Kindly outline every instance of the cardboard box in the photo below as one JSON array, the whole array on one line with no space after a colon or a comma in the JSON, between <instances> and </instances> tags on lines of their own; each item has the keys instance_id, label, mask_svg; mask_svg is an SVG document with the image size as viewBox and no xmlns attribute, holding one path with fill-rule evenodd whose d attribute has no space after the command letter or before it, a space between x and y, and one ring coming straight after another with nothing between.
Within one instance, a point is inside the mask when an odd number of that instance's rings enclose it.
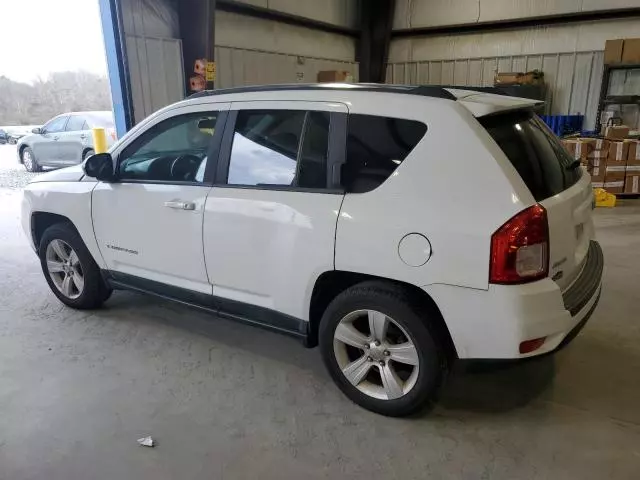
<instances>
[{"instance_id":1,"label":"cardboard box","mask_svg":"<svg viewBox=\"0 0 640 480\"><path fill-rule=\"evenodd\" d=\"M624 42L622 54L622 63L640 63L640 38L635 38L633 39L625 39Z\"/></svg>"},{"instance_id":2,"label":"cardboard box","mask_svg":"<svg viewBox=\"0 0 640 480\"><path fill-rule=\"evenodd\" d=\"M626 165L629 149L629 147L632 142L628 141L617 141L615 142L611 142L609 150L608 161L608 165L618 164L619 165Z\"/></svg>"},{"instance_id":3,"label":"cardboard box","mask_svg":"<svg viewBox=\"0 0 640 480\"><path fill-rule=\"evenodd\" d=\"M317 77L317 81L322 83L323 82L353 82L353 77L350 72L344 71L319 71Z\"/></svg>"},{"instance_id":4,"label":"cardboard box","mask_svg":"<svg viewBox=\"0 0 640 480\"><path fill-rule=\"evenodd\" d=\"M636 141L630 141L629 144L629 148L627 160L627 166L633 166L637 165L640 166L640 142Z\"/></svg>"},{"instance_id":5,"label":"cardboard box","mask_svg":"<svg viewBox=\"0 0 640 480\"><path fill-rule=\"evenodd\" d=\"M607 164L605 175L604 186L603 188L610 193L623 193L624 189L624 185L626 173L626 166L622 165L618 165L612 166Z\"/></svg>"},{"instance_id":6,"label":"cardboard box","mask_svg":"<svg viewBox=\"0 0 640 480\"><path fill-rule=\"evenodd\" d=\"M596 144L596 139L583 139L580 138L576 139L568 139L561 141L572 158L573 157L575 159L588 158L588 155L593 152Z\"/></svg>"},{"instance_id":7,"label":"cardboard box","mask_svg":"<svg viewBox=\"0 0 640 480\"><path fill-rule=\"evenodd\" d=\"M505 72L497 73L494 78L494 85L538 85L544 83L544 76L542 72L535 70L537 71L523 72Z\"/></svg>"},{"instance_id":8,"label":"cardboard box","mask_svg":"<svg viewBox=\"0 0 640 480\"><path fill-rule=\"evenodd\" d=\"M628 173L625 179L624 193L636 194L640 194L640 172L637 174L630 175Z\"/></svg>"},{"instance_id":9,"label":"cardboard box","mask_svg":"<svg viewBox=\"0 0 640 480\"><path fill-rule=\"evenodd\" d=\"M587 159L591 159L602 160L607 159L607 158L609 154L609 150L607 149L605 150L594 150L587 155Z\"/></svg>"},{"instance_id":10,"label":"cardboard box","mask_svg":"<svg viewBox=\"0 0 640 480\"><path fill-rule=\"evenodd\" d=\"M610 140L602 138L598 138L600 139L596 139L595 150L606 150L608 151L610 144Z\"/></svg>"},{"instance_id":11,"label":"cardboard box","mask_svg":"<svg viewBox=\"0 0 640 480\"><path fill-rule=\"evenodd\" d=\"M618 39L614 40L606 40L605 44L604 63L606 65L618 63L622 61L623 48L624 44L624 39Z\"/></svg>"},{"instance_id":12,"label":"cardboard box","mask_svg":"<svg viewBox=\"0 0 640 480\"><path fill-rule=\"evenodd\" d=\"M603 166L599 166L597 167L592 167L589 172L590 174L592 183L600 182L600 183L604 182L605 178L605 167Z\"/></svg>"},{"instance_id":13,"label":"cardboard box","mask_svg":"<svg viewBox=\"0 0 640 480\"><path fill-rule=\"evenodd\" d=\"M626 138L629 134L630 128L624 125L617 126L610 126L606 127L604 137L610 140L622 140Z\"/></svg>"}]
</instances>

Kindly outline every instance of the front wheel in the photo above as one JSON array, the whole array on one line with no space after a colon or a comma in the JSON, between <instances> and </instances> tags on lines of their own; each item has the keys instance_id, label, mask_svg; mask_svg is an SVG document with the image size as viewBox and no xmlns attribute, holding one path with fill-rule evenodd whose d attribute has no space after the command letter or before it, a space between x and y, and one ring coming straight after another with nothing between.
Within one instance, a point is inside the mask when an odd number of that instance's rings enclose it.
<instances>
[{"instance_id":1,"label":"front wheel","mask_svg":"<svg viewBox=\"0 0 640 480\"><path fill-rule=\"evenodd\" d=\"M65 304L73 308L82 309L89 309L98 307L111 295L111 290L106 284L96 263L79 235L70 224L57 224L48 228L43 234L39 248L39 254L44 275L53 293Z\"/></svg>"},{"instance_id":2,"label":"front wheel","mask_svg":"<svg viewBox=\"0 0 640 480\"><path fill-rule=\"evenodd\" d=\"M38 172L42 170L38 163L35 157L31 148L29 147L25 147L22 152L21 156L23 165L24 165L26 170L30 172Z\"/></svg>"},{"instance_id":3,"label":"front wheel","mask_svg":"<svg viewBox=\"0 0 640 480\"><path fill-rule=\"evenodd\" d=\"M348 398L364 408L388 416L406 416L417 412L433 402L446 373L446 357L444 349L430 331L429 324L436 312L423 311L405 290L392 284L370 282L357 285L338 295L326 310L320 323L319 338L321 351L325 365L336 384Z\"/></svg>"}]
</instances>

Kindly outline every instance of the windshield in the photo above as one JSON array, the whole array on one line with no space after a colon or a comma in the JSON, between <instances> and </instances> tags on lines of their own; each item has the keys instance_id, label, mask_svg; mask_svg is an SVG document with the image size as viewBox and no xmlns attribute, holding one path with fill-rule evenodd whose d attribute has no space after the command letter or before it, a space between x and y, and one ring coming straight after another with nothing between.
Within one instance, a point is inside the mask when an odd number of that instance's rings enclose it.
<instances>
[{"instance_id":1,"label":"windshield","mask_svg":"<svg viewBox=\"0 0 640 480\"><path fill-rule=\"evenodd\" d=\"M536 201L540 201L562 192L576 183L582 174L582 170L569 155L562 146L557 138L537 115L529 111L522 111L513 113L502 114L481 118L480 122L496 142L516 169L531 192Z\"/></svg>"}]
</instances>

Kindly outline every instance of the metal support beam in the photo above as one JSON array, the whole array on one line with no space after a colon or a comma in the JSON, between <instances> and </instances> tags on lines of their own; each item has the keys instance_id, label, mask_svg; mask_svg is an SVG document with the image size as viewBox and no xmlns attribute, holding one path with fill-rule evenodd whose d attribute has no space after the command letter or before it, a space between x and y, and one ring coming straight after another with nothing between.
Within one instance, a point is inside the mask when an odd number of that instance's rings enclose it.
<instances>
[{"instance_id":1,"label":"metal support beam","mask_svg":"<svg viewBox=\"0 0 640 480\"><path fill-rule=\"evenodd\" d=\"M359 2L361 27L360 35L357 48L357 60L359 64L359 82L383 83L385 79L385 70L387 62L395 5L395 0L368 0Z\"/></svg>"},{"instance_id":2,"label":"metal support beam","mask_svg":"<svg viewBox=\"0 0 640 480\"><path fill-rule=\"evenodd\" d=\"M528 18L499 20L486 22L428 27L421 27L395 30L391 33L393 38L420 36L433 36L490 32L547 26L617 19L626 19L640 17L640 8L635 7L631 8L615 9L593 11L584 11L571 13L541 16Z\"/></svg>"},{"instance_id":3,"label":"metal support beam","mask_svg":"<svg viewBox=\"0 0 640 480\"><path fill-rule=\"evenodd\" d=\"M120 138L132 127L134 122L131 88L128 71L128 65L125 42L122 36L124 31L122 24L122 12L119 0L99 0L100 14L106 53L107 65L111 92L114 117L117 134Z\"/></svg>"},{"instance_id":4,"label":"metal support beam","mask_svg":"<svg viewBox=\"0 0 640 480\"><path fill-rule=\"evenodd\" d=\"M231 0L217 0L216 8L222 11L249 16L266 20L270 20L306 28L344 35L354 37L358 37L359 33L357 30L307 18L279 11L257 6L247 3ZM365 0L360 3L367 3L371 0ZM318 8L322 8L319 1Z\"/></svg>"},{"instance_id":5,"label":"metal support beam","mask_svg":"<svg viewBox=\"0 0 640 480\"><path fill-rule=\"evenodd\" d=\"M193 68L196 60L205 58L209 61L215 61L215 16L216 0L179 0L178 7L180 34L182 40L183 58L185 73L186 94L191 93L188 86L190 77L194 75ZM213 89L215 82L207 82L207 89Z\"/></svg>"}]
</instances>

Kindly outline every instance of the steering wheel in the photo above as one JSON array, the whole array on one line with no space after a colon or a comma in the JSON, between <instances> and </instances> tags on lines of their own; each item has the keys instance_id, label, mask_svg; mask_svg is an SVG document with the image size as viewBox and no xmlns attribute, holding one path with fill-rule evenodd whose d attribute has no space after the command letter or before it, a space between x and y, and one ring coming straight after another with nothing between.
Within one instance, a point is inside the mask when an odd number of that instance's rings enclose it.
<instances>
[{"instance_id":1,"label":"steering wheel","mask_svg":"<svg viewBox=\"0 0 640 480\"><path fill-rule=\"evenodd\" d=\"M182 181L192 181L194 180L202 159L192 154L179 155L171 164L170 173L172 179Z\"/></svg>"}]
</instances>

